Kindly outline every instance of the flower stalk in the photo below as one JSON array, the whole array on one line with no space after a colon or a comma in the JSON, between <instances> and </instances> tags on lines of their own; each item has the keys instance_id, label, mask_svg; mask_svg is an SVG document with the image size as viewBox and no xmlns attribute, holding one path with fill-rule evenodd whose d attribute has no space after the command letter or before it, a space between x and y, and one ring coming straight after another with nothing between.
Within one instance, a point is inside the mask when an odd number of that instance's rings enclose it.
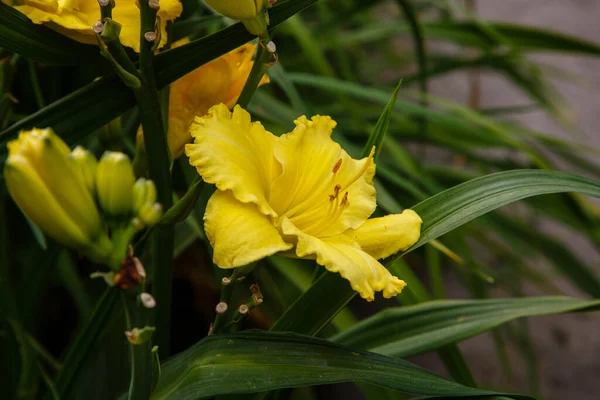
<instances>
[{"instance_id":1,"label":"flower stalk","mask_svg":"<svg viewBox=\"0 0 600 400\"><path fill-rule=\"evenodd\" d=\"M267 33L265 38L259 39L259 45L257 48L256 57L249 76L238 99L237 104L244 108L246 108L259 85L263 77L269 68L277 62L277 56L275 44L269 38Z\"/></svg>"},{"instance_id":2,"label":"flower stalk","mask_svg":"<svg viewBox=\"0 0 600 400\"><path fill-rule=\"evenodd\" d=\"M234 309L229 303L231 301L231 297L236 284L243 279L253 270L257 263L252 263L245 266L235 269L230 277L223 278L222 283L219 306L224 304L223 311L219 312L218 306L216 317L209 334L216 334L221 333L223 329L227 327L232 315L231 310Z\"/></svg>"}]
</instances>

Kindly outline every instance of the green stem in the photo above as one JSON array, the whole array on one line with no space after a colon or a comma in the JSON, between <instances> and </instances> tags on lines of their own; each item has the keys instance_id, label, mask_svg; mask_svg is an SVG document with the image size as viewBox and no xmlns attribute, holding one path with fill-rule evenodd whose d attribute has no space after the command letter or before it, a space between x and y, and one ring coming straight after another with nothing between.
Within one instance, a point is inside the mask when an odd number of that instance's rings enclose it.
<instances>
[{"instance_id":1,"label":"green stem","mask_svg":"<svg viewBox=\"0 0 600 400\"><path fill-rule=\"evenodd\" d=\"M193 209L196 202L204 186L204 181L197 175L192 182L184 196L179 199L162 217L159 222L160 226L174 224L183 221Z\"/></svg>"},{"instance_id":2,"label":"green stem","mask_svg":"<svg viewBox=\"0 0 600 400\"><path fill-rule=\"evenodd\" d=\"M265 48L264 40L260 38L254 63L248 78L242 91L238 99L237 104L246 109L262 78L274 61L276 56Z\"/></svg>"},{"instance_id":3,"label":"green stem","mask_svg":"<svg viewBox=\"0 0 600 400\"><path fill-rule=\"evenodd\" d=\"M145 400L149 399L151 393L152 359L152 355L150 347L150 340L137 345L129 342L131 376L128 398L130 400ZM126 328L129 332L136 327L141 328L146 325L145 310L140 304L139 301L127 299L125 292L121 292L121 299L125 316Z\"/></svg>"},{"instance_id":4,"label":"green stem","mask_svg":"<svg viewBox=\"0 0 600 400\"><path fill-rule=\"evenodd\" d=\"M244 278L253 270L257 263L252 263L234 270L231 277L227 278L229 283L222 282L222 285L220 299L220 303L225 303L228 307L227 311L222 313L217 313L215 320L212 327L212 334L219 334L227 325L228 320L230 320L232 315L232 309L231 304L229 304L235 286L239 280Z\"/></svg>"},{"instance_id":5,"label":"green stem","mask_svg":"<svg viewBox=\"0 0 600 400\"><path fill-rule=\"evenodd\" d=\"M114 249L111 256L110 267L114 272L118 272L124 259L127 257L128 253L129 245L134 235L137 233L138 229L133 224L129 223L124 226L116 227L113 231L112 237L113 241Z\"/></svg>"},{"instance_id":6,"label":"green stem","mask_svg":"<svg viewBox=\"0 0 600 400\"><path fill-rule=\"evenodd\" d=\"M164 128L161 108L155 78L153 62L154 55L153 50L154 43L147 40L145 36L147 32L154 32L157 11L150 8L147 1L140 1L141 19L140 42L140 71L143 82L142 86L134 92L140 112L140 116L148 159L149 176L157 186L158 200L166 210L172 207L172 186L170 172L170 156ZM159 346L160 357L164 359L169 355L170 316L172 283L172 263L174 243L174 232L172 224L156 232L154 236L153 247L153 263L151 272L152 282L152 292L157 304L154 310L153 323L157 328L154 338L154 343Z\"/></svg>"}]
</instances>

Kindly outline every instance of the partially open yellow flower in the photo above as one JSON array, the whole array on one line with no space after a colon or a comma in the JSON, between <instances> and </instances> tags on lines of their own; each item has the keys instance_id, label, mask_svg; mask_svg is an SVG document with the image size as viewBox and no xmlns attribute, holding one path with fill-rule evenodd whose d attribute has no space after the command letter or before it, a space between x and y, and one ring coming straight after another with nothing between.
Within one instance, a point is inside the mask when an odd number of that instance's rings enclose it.
<instances>
[{"instance_id":1,"label":"partially open yellow flower","mask_svg":"<svg viewBox=\"0 0 600 400\"><path fill-rule=\"evenodd\" d=\"M174 159L183 154L184 146L192 140L189 129L196 115L205 115L214 104L225 103L230 109L236 103L248 77L253 64L252 59L256 46L252 44L246 44L200 67L174 82L170 87L168 126L167 142ZM143 136L140 130L137 137L138 149L143 142ZM269 82L268 76L264 75L259 86ZM186 42L178 41L174 47L180 46Z\"/></svg>"},{"instance_id":2,"label":"partially open yellow flower","mask_svg":"<svg viewBox=\"0 0 600 400\"><path fill-rule=\"evenodd\" d=\"M51 28L77 41L93 44L97 43L92 28L93 24L100 19L100 8L97 0L2 0L2 1L23 13L33 22L37 24L45 24ZM116 5L112 12L113 19L122 25L120 37L121 43L139 52L140 26L140 11L136 0L116 0ZM166 43L167 34L166 29L166 23L179 17L182 11L182 6L179 0L160 0L160 8L158 15L160 19L161 39L162 44Z\"/></svg>"},{"instance_id":3,"label":"partially open yellow flower","mask_svg":"<svg viewBox=\"0 0 600 400\"><path fill-rule=\"evenodd\" d=\"M406 249L415 243L420 235L421 218L412 210L406 210L401 214L369 219L376 207L376 193L372 181L375 171L372 155L361 160L352 159L330 136L336 124L329 116L315 116L310 120L305 117L297 118L294 131L278 138L269 132L258 122L252 123L249 114L238 105L231 113L224 104L210 108L208 115L197 118L190 131L195 143L186 145L185 151L191 163L206 182L215 184L218 189L209 200L204 218L206 233L214 249L214 262L222 268L237 268L278 252L287 255L314 259L330 271L340 273L363 298L373 301L375 292L382 291L385 298L399 294L406 283L394 276L376 260Z\"/></svg>"},{"instance_id":4,"label":"partially open yellow flower","mask_svg":"<svg viewBox=\"0 0 600 400\"><path fill-rule=\"evenodd\" d=\"M19 138L8 143L9 156L6 161L4 175L9 193L21 210L45 233L67 247L80 251L95 261L101 262L107 259L112 251L112 244L103 228L103 224L92 194L87 184L81 167L75 159L70 156L70 148L50 129L35 129L20 133Z\"/></svg>"}]
</instances>

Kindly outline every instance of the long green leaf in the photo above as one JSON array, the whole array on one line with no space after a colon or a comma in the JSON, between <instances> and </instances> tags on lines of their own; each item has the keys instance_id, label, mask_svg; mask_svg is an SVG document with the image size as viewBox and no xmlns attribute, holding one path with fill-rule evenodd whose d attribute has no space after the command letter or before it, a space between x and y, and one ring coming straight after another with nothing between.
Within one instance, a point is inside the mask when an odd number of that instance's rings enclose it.
<instances>
[{"instance_id":1,"label":"long green leaf","mask_svg":"<svg viewBox=\"0 0 600 400\"><path fill-rule=\"evenodd\" d=\"M332 341L354 348L360 348L393 357L406 357L433 350L446 345L464 340L492 329L517 318L583 311L594 311L600 309L600 300L587 300L565 297L496 299L490 300L446 300L434 301L406 307L389 308L355 325L351 328L331 338Z\"/></svg>"},{"instance_id":2,"label":"long green leaf","mask_svg":"<svg viewBox=\"0 0 600 400\"><path fill-rule=\"evenodd\" d=\"M113 311L119 292L117 288L108 288L98 302L89 320L70 349L63 363L63 368L58 375L56 381L56 387L62 398L68 398L78 375L88 356L92 350L100 333Z\"/></svg>"},{"instance_id":3,"label":"long green leaf","mask_svg":"<svg viewBox=\"0 0 600 400\"><path fill-rule=\"evenodd\" d=\"M63 35L47 27L33 23L27 16L0 1L0 48L4 48L32 59L43 63L64 65L77 64L105 63L100 56L96 46L83 44L70 39Z\"/></svg>"},{"instance_id":4,"label":"long green leaf","mask_svg":"<svg viewBox=\"0 0 600 400\"><path fill-rule=\"evenodd\" d=\"M0 163L6 156L6 142L15 138L20 130L36 127L51 127L64 139L70 143L76 143L135 105L135 100L130 90L115 76L108 76L95 81L16 123L0 133ZM156 56L155 62L157 84L160 89L200 66L238 47L254 38L246 30L242 24L238 23L213 34L180 47L167 51ZM291 0L270 9L271 26L275 27L296 13L316 2L318 0Z\"/></svg>"},{"instance_id":5,"label":"long green leaf","mask_svg":"<svg viewBox=\"0 0 600 400\"><path fill-rule=\"evenodd\" d=\"M321 339L286 333L271 333L256 331L250 331L239 334L210 336L164 364L158 385L151 400L171 399L186 400L207 398L225 394L254 393L270 390L344 382L367 382L405 392L429 396L459 398L500 395L490 391L465 386L452 382L405 361L346 348ZM510 395L517 399L526 399L526 396Z\"/></svg>"},{"instance_id":6,"label":"long green leaf","mask_svg":"<svg viewBox=\"0 0 600 400\"><path fill-rule=\"evenodd\" d=\"M574 175L554 171L534 170L513 170L489 175L469 181L438 194L420 203L413 208L423 219L421 237L415 245L405 252L391 257L384 261L386 265L406 253L413 250L438 237L488 212L510 203L527 197L549 193L570 192L579 192L600 198L600 184L591 180ZM307 334L315 334L337 314L355 295L347 282L336 274L326 273L319 278L312 287L299 298L273 326L271 330L290 331Z\"/></svg>"},{"instance_id":7,"label":"long green leaf","mask_svg":"<svg viewBox=\"0 0 600 400\"><path fill-rule=\"evenodd\" d=\"M548 51L583 54L596 56L600 55L600 45L572 36L550 30L506 23L492 23L486 22L485 27L492 29L517 48L521 50L538 51ZM456 42L463 45L479 47L485 49L504 45L496 35L490 35L488 29L482 28L481 22L465 21L458 22L452 21L450 22L431 22L421 24L424 34L428 38L432 38ZM413 28L408 24L388 23L387 24L379 22L373 24L351 32L344 32L343 36L338 39L340 44L346 46L378 41L399 33L405 33ZM324 43L325 47L329 43Z\"/></svg>"}]
</instances>

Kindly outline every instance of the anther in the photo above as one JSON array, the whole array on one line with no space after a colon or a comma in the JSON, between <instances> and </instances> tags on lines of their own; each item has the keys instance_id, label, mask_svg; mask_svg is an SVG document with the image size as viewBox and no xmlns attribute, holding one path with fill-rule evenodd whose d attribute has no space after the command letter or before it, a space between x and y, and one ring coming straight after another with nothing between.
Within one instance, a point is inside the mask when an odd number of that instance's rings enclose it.
<instances>
[{"instance_id":1,"label":"anther","mask_svg":"<svg viewBox=\"0 0 600 400\"><path fill-rule=\"evenodd\" d=\"M231 279L228 277L223 277L222 280L222 284L225 285L225 286L230 284L231 283Z\"/></svg>"},{"instance_id":2,"label":"anther","mask_svg":"<svg viewBox=\"0 0 600 400\"><path fill-rule=\"evenodd\" d=\"M336 184L334 188L334 193L333 195L329 195L330 201L332 201L337 198L341 189L341 185L340 184Z\"/></svg>"},{"instance_id":3,"label":"anther","mask_svg":"<svg viewBox=\"0 0 600 400\"><path fill-rule=\"evenodd\" d=\"M155 32L153 31L149 31L144 34L144 36L145 40L149 42L155 42L157 38L157 36Z\"/></svg>"},{"instance_id":4,"label":"anther","mask_svg":"<svg viewBox=\"0 0 600 400\"><path fill-rule=\"evenodd\" d=\"M144 292L145 293L141 293L140 297L141 301L145 308L154 308L156 305L156 301L152 295L148 293Z\"/></svg>"},{"instance_id":5,"label":"anther","mask_svg":"<svg viewBox=\"0 0 600 400\"><path fill-rule=\"evenodd\" d=\"M223 302L220 302L216 305L215 310L217 314L222 314L226 312L228 308L228 307L227 303Z\"/></svg>"},{"instance_id":6,"label":"anther","mask_svg":"<svg viewBox=\"0 0 600 400\"><path fill-rule=\"evenodd\" d=\"M110 4L110 0L98 0L99 5L102 7L108 6Z\"/></svg>"},{"instance_id":7,"label":"anther","mask_svg":"<svg viewBox=\"0 0 600 400\"><path fill-rule=\"evenodd\" d=\"M348 197L349 193L347 192L346 191L342 199L341 204L343 206L344 206L348 204Z\"/></svg>"},{"instance_id":8,"label":"anther","mask_svg":"<svg viewBox=\"0 0 600 400\"><path fill-rule=\"evenodd\" d=\"M334 174L337 173L340 168L342 164L342 159L340 158L336 163L334 166L332 171Z\"/></svg>"},{"instance_id":9,"label":"anther","mask_svg":"<svg viewBox=\"0 0 600 400\"><path fill-rule=\"evenodd\" d=\"M275 43L273 41L269 41L265 46L267 50L271 53L275 53L277 49Z\"/></svg>"},{"instance_id":10,"label":"anther","mask_svg":"<svg viewBox=\"0 0 600 400\"><path fill-rule=\"evenodd\" d=\"M94 32L98 34L102 34L104 27L104 23L103 25L102 21L99 20L95 22L92 27Z\"/></svg>"},{"instance_id":11,"label":"anther","mask_svg":"<svg viewBox=\"0 0 600 400\"><path fill-rule=\"evenodd\" d=\"M148 0L148 3L149 7L155 10L159 10L160 8L159 0Z\"/></svg>"}]
</instances>

